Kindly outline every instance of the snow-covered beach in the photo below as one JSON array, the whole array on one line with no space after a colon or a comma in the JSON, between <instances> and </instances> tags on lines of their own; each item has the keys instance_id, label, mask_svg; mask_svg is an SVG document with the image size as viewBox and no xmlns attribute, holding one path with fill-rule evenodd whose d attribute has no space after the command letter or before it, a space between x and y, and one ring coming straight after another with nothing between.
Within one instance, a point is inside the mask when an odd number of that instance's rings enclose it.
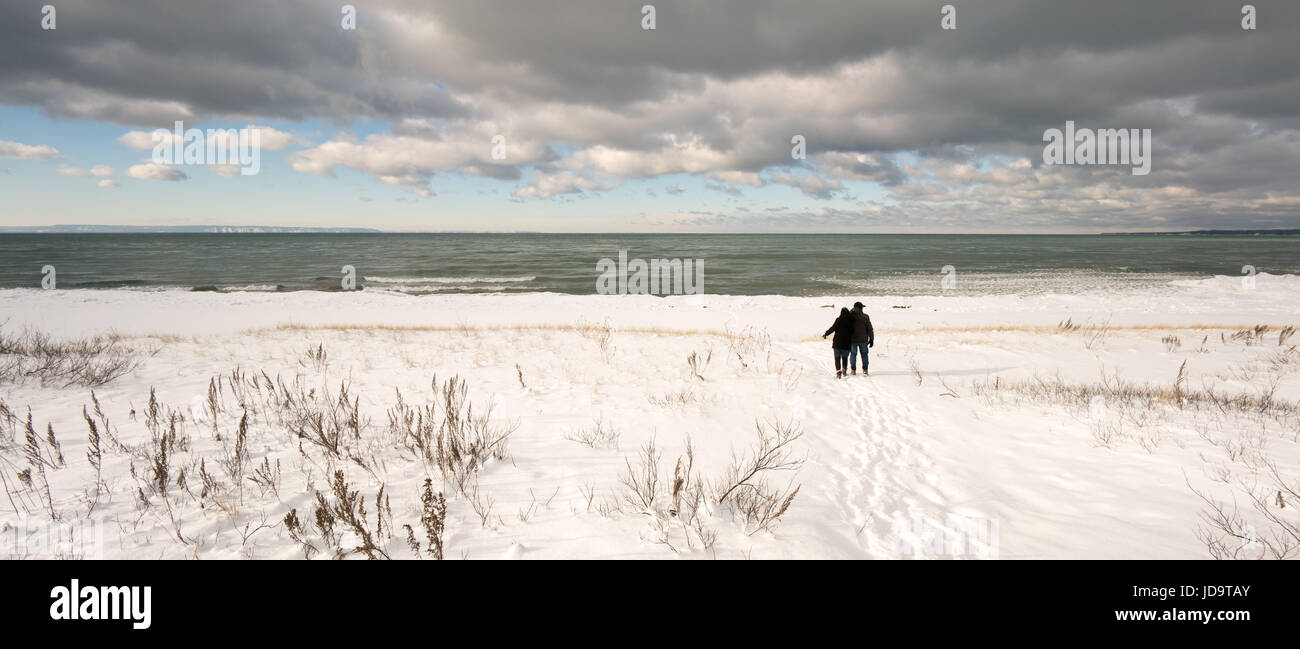
<instances>
[{"instance_id":1,"label":"snow-covered beach","mask_svg":"<svg viewBox=\"0 0 1300 649\"><path fill-rule=\"evenodd\" d=\"M1300 277L1260 274L1251 290L1233 276L1174 282L1161 291L1020 297L579 296L552 294L414 296L380 292L225 292L11 289L0 291L0 319L9 347L0 399L13 416L0 429L9 499L0 502L0 519L29 526L52 518L101 522L106 558L296 558L304 556L431 556L424 479L447 499L441 550L445 558L1207 558L1226 551L1253 557L1287 549L1287 525L1296 526L1300 386L1300 355L1287 327L1300 323ZM878 332L869 375L835 380L829 344L820 337L838 310L862 298ZM129 359L129 370L99 386L86 385L39 366L33 333L58 341L102 339L102 356ZM451 378L463 379L473 438L485 444L448 471L445 449L425 449L420 438L425 414L441 427ZM365 498L359 528L347 519L349 493ZM35 443L24 433L29 408Z\"/></svg>"}]
</instances>

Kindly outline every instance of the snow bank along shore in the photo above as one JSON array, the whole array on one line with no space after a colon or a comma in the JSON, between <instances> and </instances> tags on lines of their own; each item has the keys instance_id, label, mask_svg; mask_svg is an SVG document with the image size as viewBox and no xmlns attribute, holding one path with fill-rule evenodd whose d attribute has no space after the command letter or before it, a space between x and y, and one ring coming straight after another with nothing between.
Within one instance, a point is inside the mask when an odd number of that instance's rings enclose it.
<instances>
[{"instance_id":1,"label":"snow bank along shore","mask_svg":"<svg viewBox=\"0 0 1300 649\"><path fill-rule=\"evenodd\" d=\"M1300 492L1300 353L1288 327L1300 324L1300 277L1259 275L1252 291L1230 276L1182 282L1148 293L984 297L576 296L552 294L407 296L393 293L0 290L0 474L7 497L0 500L0 553L47 556L31 536L60 524L95 531L95 543L52 551L67 556L210 558L386 557L391 558L1165 558L1295 556ZM864 300L878 332L869 377L834 378L829 343L819 338L841 306Z\"/></svg>"}]
</instances>

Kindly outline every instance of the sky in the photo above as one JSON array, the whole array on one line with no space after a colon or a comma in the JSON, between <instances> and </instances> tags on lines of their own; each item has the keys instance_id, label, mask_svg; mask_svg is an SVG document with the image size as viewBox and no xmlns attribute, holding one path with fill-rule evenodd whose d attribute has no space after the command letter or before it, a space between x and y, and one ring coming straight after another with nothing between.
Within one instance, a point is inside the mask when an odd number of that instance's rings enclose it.
<instances>
[{"instance_id":1,"label":"sky","mask_svg":"<svg viewBox=\"0 0 1300 649\"><path fill-rule=\"evenodd\" d=\"M705 1L301 0L0 0L0 227L69 224L369 227L397 231L711 232L1078 232L1300 227L1300 2L1203 0L1058 2L1017 0L711 0ZM159 163L153 156L155 128L172 130L178 120L188 129L257 129L261 168L247 176L231 165ZM1070 123L1084 130L1123 129L1148 147L1149 174L1135 173L1135 164L1045 163L1046 134Z\"/></svg>"}]
</instances>

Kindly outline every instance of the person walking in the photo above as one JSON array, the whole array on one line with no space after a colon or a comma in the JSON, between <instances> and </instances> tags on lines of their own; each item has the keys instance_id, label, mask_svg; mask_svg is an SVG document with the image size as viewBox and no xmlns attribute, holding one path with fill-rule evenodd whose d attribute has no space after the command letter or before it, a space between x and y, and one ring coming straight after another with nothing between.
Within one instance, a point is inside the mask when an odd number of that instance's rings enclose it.
<instances>
[{"instance_id":1,"label":"person walking","mask_svg":"<svg viewBox=\"0 0 1300 649\"><path fill-rule=\"evenodd\" d=\"M853 333L854 319L850 312L847 308L842 308L839 316L823 335L823 339L833 333L832 343L837 379L846 375L851 351L851 338Z\"/></svg>"},{"instance_id":2,"label":"person walking","mask_svg":"<svg viewBox=\"0 0 1300 649\"><path fill-rule=\"evenodd\" d=\"M868 348L874 346L874 330L869 315L864 312L864 305L860 302L855 302L851 314L853 325L850 341L849 368L852 374L856 374L857 357L860 356L864 376L868 376Z\"/></svg>"}]
</instances>

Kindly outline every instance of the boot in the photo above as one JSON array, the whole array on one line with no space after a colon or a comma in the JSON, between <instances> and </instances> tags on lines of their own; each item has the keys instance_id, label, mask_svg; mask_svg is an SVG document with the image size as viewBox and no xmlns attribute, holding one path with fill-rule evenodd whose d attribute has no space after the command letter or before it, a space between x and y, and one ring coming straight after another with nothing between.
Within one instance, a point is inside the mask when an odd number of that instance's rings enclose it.
<instances>
[{"instance_id":1,"label":"boot","mask_svg":"<svg viewBox=\"0 0 1300 649\"><path fill-rule=\"evenodd\" d=\"M839 379L839 378L843 378L844 374L845 373L841 370L837 370L836 378Z\"/></svg>"},{"instance_id":2,"label":"boot","mask_svg":"<svg viewBox=\"0 0 1300 649\"><path fill-rule=\"evenodd\" d=\"M854 375L856 375L856 369L854 369L850 372Z\"/></svg>"}]
</instances>

